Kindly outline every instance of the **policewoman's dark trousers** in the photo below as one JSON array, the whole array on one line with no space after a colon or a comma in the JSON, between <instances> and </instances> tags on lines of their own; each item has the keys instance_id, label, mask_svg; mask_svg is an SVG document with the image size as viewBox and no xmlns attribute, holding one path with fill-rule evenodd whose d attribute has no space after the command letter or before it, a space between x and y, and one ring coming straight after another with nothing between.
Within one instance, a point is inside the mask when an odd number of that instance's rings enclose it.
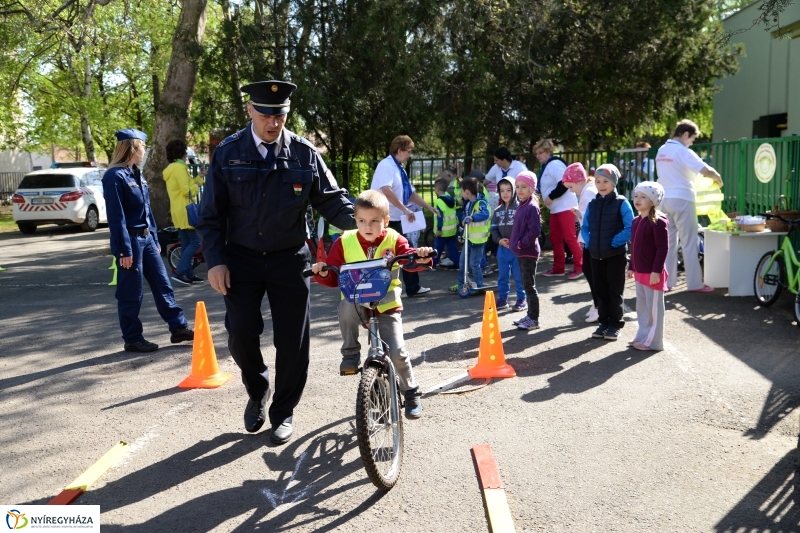
<instances>
[{"instance_id":1,"label":"policewoman's dark trousers","mask_svg":"<svg viewBox=\"0 0 800 533\"><path fill-rule=\"evenodd\" d=\"M404 287L405 287L406 295L410 297L416 295L419 291L421 287L420 285L418 272L408 272L405 270L401 269L401 274ZM399 233L403 234L402 227L402 223L399 221L389 221L389 227ZM422 216L422 214L418 212L417 216ZM404 237L408 237L404 235Z\"/></svg>"},{"instance_id":2,"label":"policewoman's dark trousers","mask_svg":"<svg viewBox=\"0 0 800 533\"><path fill-rule=\"evenodd\" d=\"M597 304L600 325L612 326L619 329L624 326L623 315L623 295L625 283L627 266L627 259L625 254L618 254L603 260L592 258L591 271L593 282L593 295Z\"/></svg>"},{"instance_id":3,"label":"policewoman's dark trousers","mask_svg":"<svg viewBox=\"0 0 800 533\"><path fill-rule=\"evenodd\" d=\"M128 269L122 268L117 260L118 267L116 297L118 301L118 312L123 338L126 343L134 343L143 339L143 327L139 317L143 296L143 281L147 280L154 298L157 310L162 318L169 326L169 330L173 331L187 324L183 311L178 305L163 262L151 234L140 236L130 232L130 238L132 253L132 266Z\"/></svg>"},{"instance_id":4,"label":"policewoman's dark trousers","mask_svg":"<svg viewBox=\"0 0 800 533\"><path fill-rule=\"evenodd\" d=\"M230 243L225 246L224 258L230 273L230 286L224 298L227 312L225 322L229 337L228 344L230 352L242 373L242 380L251 399L257 402L263 398L268 384L268 373L259 344L264 325L261 308L264 293L268 298L273 325L273 343L276 349L275 388L269 411L270 424L275 425L292 419L293 410L300 401L307 379L310 348L310 326L309 309L310 281L301 274L309 264L310 256L306 244L298 248L276 252L259 252Z\"/></svg>"}]
</instances>

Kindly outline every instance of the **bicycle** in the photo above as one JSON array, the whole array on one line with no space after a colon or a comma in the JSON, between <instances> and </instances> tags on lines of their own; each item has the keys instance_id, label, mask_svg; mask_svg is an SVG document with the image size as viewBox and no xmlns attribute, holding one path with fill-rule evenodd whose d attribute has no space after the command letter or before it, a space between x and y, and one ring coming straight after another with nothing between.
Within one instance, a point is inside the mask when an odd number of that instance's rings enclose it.
<instances>
[{"instance_id":1,"label":"bicycle","mask_svg":"<svg viewBox=\"0 0 800 533\"><path fill-rule=\"evenodd\" d=\"M779 219L789 225L788 235L784 238L780 249L774 252L768 252L759 260L754 277L754 293L759 305L766 307L772 305L779 297L784 287L795 295L794 314L798 326L800 326L800 263L794 250L789 237L796 226L800 223L800 219L788 220L778 215L767 213L760 213L759 216Z\"/></svg>"},{"instance_id":2,"label":"bicycle","mask_svg":"<svg viewBox=\"0 0 800 533\"><path fill-rule=\"evenodd\" d=\"M403 398L398 386L398 379L389 354L389 348L380 338L377 309L379 301L385 297L393 277L391 270L397 261L410 260L403 268L408 269L420 269L415 262L417 255L413 253L347 264L340 267L327 266L322 269L337 274L341 291L347 301L365 307L368 319L369 351L361 369L361 379L358 387L356 401L356 428L360 454L369 478L380 490L390 490L398 481L402 465L404 445L402 418L399 413L403 405ZM302 274L306 277L312 277L313 271L307 268ZM428 257L436 257L435 252Z\"/></svg>"},{"instance_id":3,"label":"bicycle","mask_svg":"<svg viewBox=\"0 0 800 533\"><path fill-rule=\"evenodd\" d=\"M167 246L166 254L168 261L174 272L175 272L180 261L182 253L181 245L180 241ZM202 245L194 255L192 261L192 268L195 268L202 263L206 263L202 251Z\"/></svg>"}]
</instances>

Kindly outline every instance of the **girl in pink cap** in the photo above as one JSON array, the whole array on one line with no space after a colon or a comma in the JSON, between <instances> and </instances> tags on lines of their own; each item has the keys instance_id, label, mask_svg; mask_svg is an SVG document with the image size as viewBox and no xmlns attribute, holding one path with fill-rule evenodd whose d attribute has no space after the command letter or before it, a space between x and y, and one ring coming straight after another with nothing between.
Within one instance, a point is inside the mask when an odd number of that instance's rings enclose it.
<instances>
[{"instance_id":1,"label":"girl in pink cap","mask_svg":"<svg viewBox=\"0 0 800 533\"><path fill-rule=\"evenodd\" d=\"M573 163L567 167L562 178L565 187L578 197L578 206L571 209L579 226L582 222L587 206L598 194L593 178L587 175L582 163ZM594 294L591 267L591 257L579 232L578 241L583 252L583 271L590 289L593 302L586 314L586 322L590 323L598 321L597 301Z\"/></svg>"}]
</instances>

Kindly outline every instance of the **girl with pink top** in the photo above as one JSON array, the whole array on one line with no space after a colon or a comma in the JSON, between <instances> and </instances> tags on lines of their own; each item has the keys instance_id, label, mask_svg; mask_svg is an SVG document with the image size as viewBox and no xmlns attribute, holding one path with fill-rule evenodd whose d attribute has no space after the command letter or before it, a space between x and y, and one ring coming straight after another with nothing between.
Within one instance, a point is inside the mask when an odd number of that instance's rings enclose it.
<instances>
[{"instance_id":1,"label":"girl with pink top","mask_svg":"<svg viewBox=\"0 0 800 533\"><path fill-rule=\"evenodd\" d=\"M669 245L668 221L666 215L656 210L665 196L663 186L655 182L646 181L639 184L634 191L633 206L639 214L632 222L631 255L627 278L636 280L636 309L639 328L635 338L628 344L639 350L650 350L659 351L664 349L663 340L665 306L664 297L668 276L665 266Z\"/></svg>"}]
</instances>

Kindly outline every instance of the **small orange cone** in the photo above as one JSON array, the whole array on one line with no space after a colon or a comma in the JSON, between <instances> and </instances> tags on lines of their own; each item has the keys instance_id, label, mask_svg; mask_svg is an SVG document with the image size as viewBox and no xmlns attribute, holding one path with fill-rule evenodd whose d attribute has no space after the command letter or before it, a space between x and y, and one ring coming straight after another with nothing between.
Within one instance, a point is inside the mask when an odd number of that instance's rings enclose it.
<instances>
[{"instance_id":1,"label":"small orange cone","mask_svg":"<svg viewBox=\"0 0 800 533\"><path fill-rule=\"evenodd\" d=\"M481 337L477 365L469 368L468 372L472 378L506 378L515 377L516 373L512 367L506 363L499 328L496 306L493 292L487 290L485 300Z\"/></svg>"},{"instance_id":2,"label":"small orange cone","mask_svg":"<svg viewBox=\"0 0 800 533\"><path fill-rule=\"evenodd\" d=\"M219 371L216 355L204 302L198 301L196 306L195 331L193 345L192 367L191 374L179 384L179 388L216 388L224 384L230 379L231 375Z\"/></svg>"}]
</instances>

